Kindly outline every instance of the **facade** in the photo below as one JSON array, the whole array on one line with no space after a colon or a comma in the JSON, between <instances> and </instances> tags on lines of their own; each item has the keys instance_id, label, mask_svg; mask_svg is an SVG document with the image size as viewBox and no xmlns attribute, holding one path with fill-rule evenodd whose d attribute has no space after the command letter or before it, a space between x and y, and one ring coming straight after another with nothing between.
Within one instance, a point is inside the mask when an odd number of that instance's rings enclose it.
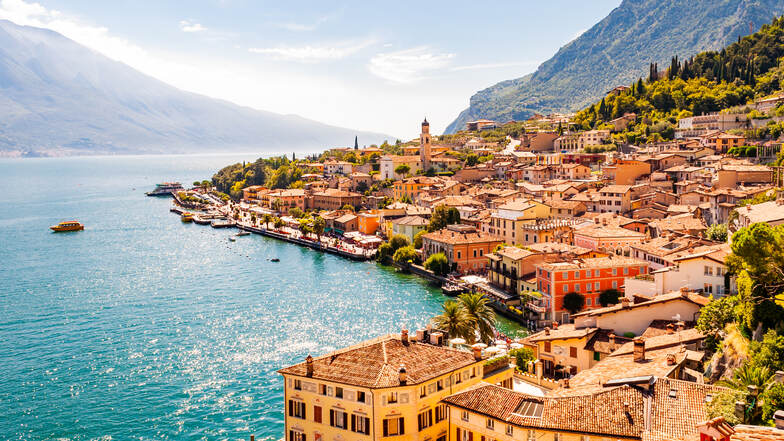
<instances>
[{"instance_id":1,"label":"facade","mask_svg":"<svg viewBox=\"0 0 784 441\"><path fill-rule=\"evenodd\" d=\"M448 437L449 424L446 406L440 401L447 396L471 387L481 382L511 386L512 370L508 367L490 371L483 358L470 352L410 339L406 330L399 335L389 335L316 358L308 357L305 362L278 370L284 378L285 427L286 441L379 440L401 441L430 439L445 441ZM432 333L434 337L442 338L440 333Z\"/></svg>"},{"instance_id":2,"label":"facade","mask_svg":"<svg viewBox=\"0 0 784 441\"><path fill-rule=\"evenodd\" d=\"M390 221L392 228L392 234L401 234L405 236L409 239L409 242L413 244L415 235L421 231L425 230L430 222L426 219L419 216L406 216L401 218L397 218Z\"/></svg>"},{"instance_id":3,"label":"facade","mask_svg":"<svg viewBox=\"0 0 784 441\"><path fill-rule=\"evenodd\" d=\"M379 173L382 179L396 179L404 177L394 171L399 165L405 165L409 167L410 173L414 173L418 170L422 169L422 162L420 156L410 156L386 155L379 158Z\"/></svg>"},{"instance_id":4,"label":"facade","mask_svg":"<svg viewBox=\"0 0 784 441\"><path fill-rule=\"evenodd\" d=\"M534 200L517 200L505 203L492 212L488 223L482 225L482 232L501 238L503 242L514 244L519 244L523 243L522 238L523 224L535 222L538 219L543 219L550 216L550 206Z\"/></svg>"},{"instance_id":5,"label":"facade","mask_svg":"<svg viewBox=\"0 0 784 441\"><path fill-rule=\"evenodd\" d=\"M491 253L502 242L499 238L478 231L473 227L467 225L458 224L450 225L443 229L423 235L422 259L426 261L429 256L440 252L445 254L450 265L460 273L479 272L484 272L488 264L486 255Z\"/></svg>"},{"instance_id":6,"label":"facade","mask_svg":"<svg viewBox=\"0 0 784 441\"><path fill-rule=\"evenodd\" d=\"M347 205L354 207L360 206L362 199L361 194L335 189L327 189L323 191L313 193L307 206L314 209L321 210L338 210Z\"/></svg>"},{"instance_id":7,"label":"facade","mask_svg":"<svg viewBox=\"0 0 784 441\"><path fill-rule=\"evenodd\" d=\"M563 307L563 298L568 293L575 292L585 296L585 309L593 309L599 306L598 297L600 292L610 289L623 290L624 278L648 274L648 263L636 259L619 256L609 257L576 260L541 264L537 266L537 289L550 300L547 305L552 319L565 323L569 323L569 312Z\"/></svg>"},{"instance_id":8,"label":"facade","mask_svg":"<svg viewBox=\"0 0 784 441\"><path fill-rule=\"evenodd\" d=\"M631 210L631 185L609 185L599 189L600 201L600 212L604 213L605 212L624 213Z\"/></svg>"},{"instance_id":9,"label":"facade","mask_svg":"<svg viewBox=\"0 0 784 441\"><path fill-rule=\"evenodd\" d=\"M360 233L367 235L375 235L379 228L380 224L380 213L373 211L369 212L362 212L357 215L358 219L358 223L357 228Z\"/></svg>"},{"instance_id":10,"label":"facade","mask_svg":"<svg viewBox=\"0 0 784 441\"><path fill-rule=\"evenodd\" d=\"M647 238L646 234L617 226L605 225L594 225L573 230L573 237L574 245L594 250L605 250L619 252L629 250L630 246L641 243Z\"/></svg>"},{"instance_id":11,"label":"facade","mask_svg":"<svg viewBox=\"0 0 784 441\"><path fill-rule=\"evenodd\" d=\"M301 189L284 189L280 190L274 190L262 196L263 205L271 209L282 212L286 212L290 209L295 207L304 210L306 206L305 195L305 191Z\"/></svg>"}]
</instances>

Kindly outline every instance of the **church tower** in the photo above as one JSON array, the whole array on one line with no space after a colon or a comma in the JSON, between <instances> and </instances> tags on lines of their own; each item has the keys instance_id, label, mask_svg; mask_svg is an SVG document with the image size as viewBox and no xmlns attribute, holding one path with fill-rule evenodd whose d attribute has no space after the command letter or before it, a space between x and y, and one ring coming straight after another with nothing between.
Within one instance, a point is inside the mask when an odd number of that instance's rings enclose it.
<instances>
[{"instance_id":1,"label":"church tower","mask_svg":"<svg viewBox=\"0 0 784 441\"><path fill-rule=\"evenodd\" d=\"M431 137L429 131L429 124L426 117L423 122L420 137L420 157L423 171L427 172L428 169L430 169L431 155Z\"/></svg>"}]
</instances>

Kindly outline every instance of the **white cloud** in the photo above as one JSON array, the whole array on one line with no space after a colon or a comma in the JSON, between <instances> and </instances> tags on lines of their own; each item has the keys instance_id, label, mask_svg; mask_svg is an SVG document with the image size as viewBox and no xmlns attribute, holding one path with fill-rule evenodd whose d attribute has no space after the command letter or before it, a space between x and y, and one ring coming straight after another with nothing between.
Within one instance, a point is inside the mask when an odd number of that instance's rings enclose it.
<instances>
[{"instance_id":1,"label":"white cloud","mask_svg":"<svg viewBox=\"0 0 784 441\"><path fill-rule=\"evenodd\" d=\"M379 77L397 83L411 83L426 78L427 74L446 67L455 55L450 53L432 53L428 47L423 46L399 51L384 53L379 53L372 57L368 66L370 72Z\"/></svg>"},{"instance_id":2,"label":"white cloud","mask_svg":"<svg viewBox=\"0 0 784 441\"><path fill-rule=\"evenodd\" d=\"M202 32L208 29L199 23L193 22L187 20L183 20L179 22L180 28L183 32L193 33L196 32Z\"/></svg>"},{"instance_id":3,"label":"white cloud","mask_svg":"<svg viewBox=\"0 0 784 441\"><path fill-rule=\"evenodd\" d=\"M307 32L316 30L324 23L329 21L339 16L344 12L344 7L339 10L325 15L317 17L312 23L299 23L295 22L275 23L274 25L282 29L295 32Z\"/></svg>"},{"instance_id":4,"label":"white cloud","mask_svg":"<svg viewBox=\"0 0 784 441\"><path fill-rule=\"evenodd\" d=\"M354 54L367 47L375 43L373 39L357 42L340 44L332 46L313 46L309 45L296 47L248 48L249 52L273 56L275 58L284 60L304 62L314 62L336 60L342 59Z\"/></svg>"}]
</instances>

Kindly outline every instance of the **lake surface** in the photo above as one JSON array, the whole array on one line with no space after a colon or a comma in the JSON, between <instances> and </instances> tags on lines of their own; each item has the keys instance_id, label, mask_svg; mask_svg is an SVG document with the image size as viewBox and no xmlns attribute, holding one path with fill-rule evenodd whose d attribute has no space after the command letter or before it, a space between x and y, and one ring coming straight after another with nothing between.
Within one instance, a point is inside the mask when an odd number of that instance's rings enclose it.
<instances>
[{"instance_id":1,"label":"lake surface","mask_svg":"<svg viewBox=\"0 0 784 441\"><path fill-rule=\"evenodd\" d=\"M0 440L238 439L281 439L283 423L282 380L275 370L304 359L307 354L319 354L389 332L398 332L402 325L414 330L436 314L446 297L425 282L372 263L353 262L256 235L227 240L235 231L183 223L168 211L171 199L145 197L143 193L160 181L177 180L186 183L211 177L219 167L254 156L213 156L120 157L0 160L0 410ZM73 218L86 224L83 232L53 234L47 226ZM499 327L511 333L521 328L504 320Z\"/></svg>"}]
</instances>

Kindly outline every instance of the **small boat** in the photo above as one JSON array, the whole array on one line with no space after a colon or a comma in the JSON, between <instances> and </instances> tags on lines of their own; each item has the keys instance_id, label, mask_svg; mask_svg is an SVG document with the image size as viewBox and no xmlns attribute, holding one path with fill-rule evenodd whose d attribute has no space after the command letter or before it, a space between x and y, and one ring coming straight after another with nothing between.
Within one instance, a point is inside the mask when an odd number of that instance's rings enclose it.
<instances>
[{"instance_id":1,"label":"small boat","mask_svg":"<svg viewBox=\"0 0 784 441\"><path fill-rule=\"evenodd\" d=\"M49 228L55 232L64 232L77 231L84 230L84 225L77 221L65 221L53 226Z\"/></svg>"},{"instance_id":2,"label":"small boat","mask_svg":"<svg viewBox=\"0 0 784 441\"><path fill-rule=\"evenodd\" d=\"M233 242L237 241L236 240L236 237L229 237L229 240Z\"/></svg>"},{"instance_id":3,"label":"small boat","mask_svg":"<svg viewBox=\"0 0 784 441\"><path fill-rule=\"evenodd\" d=\"M183 190L182 185L178 182L165 182L163 183L157 184L155 189L149 192L144 193L148 196L170 196L175 192Z\"/></svg>"},{"instance_id":4,"label":"small boat","mask_svg":"<svg viewBox=\"0 0 784 441\"><path fill-rule=\"evenodd\" d=\"M272 262L280 262L280 259L278 258L273 258L269 260Z\"/></svg>"},{"instance_id":5,"label":"small boat","mask_svg":"<svg viewBox=\"0 0 784 441\"><path fill-rule=\"evenodd\" d=\"M210 225L211 223L211 219L205 217L205 216L196 215L193 217L193 221L197 224L202 225Z\"/></svg>"},{"instance_id":6,"label":"small boat","mask_svg":"<svg viewBox=\"0 0 784 441\"><path fill-rule=\"evenodd\" d=\"M193 221L193 219L194 215L192 213L188 212L184 212L181 216L181 221L185 223L188 223Z\"/></svg>"},{"instance_id":7,"label":"small boat","mask_svg":"<svg viewBox=\"0 0 784 441\"><path fill-rule=\"evenodd\" d=\"M250 235L250 232L246 231L241 231L237 233L236 232L236 236L240 236L238 237Z\"/></svg>"}]
</instances>

